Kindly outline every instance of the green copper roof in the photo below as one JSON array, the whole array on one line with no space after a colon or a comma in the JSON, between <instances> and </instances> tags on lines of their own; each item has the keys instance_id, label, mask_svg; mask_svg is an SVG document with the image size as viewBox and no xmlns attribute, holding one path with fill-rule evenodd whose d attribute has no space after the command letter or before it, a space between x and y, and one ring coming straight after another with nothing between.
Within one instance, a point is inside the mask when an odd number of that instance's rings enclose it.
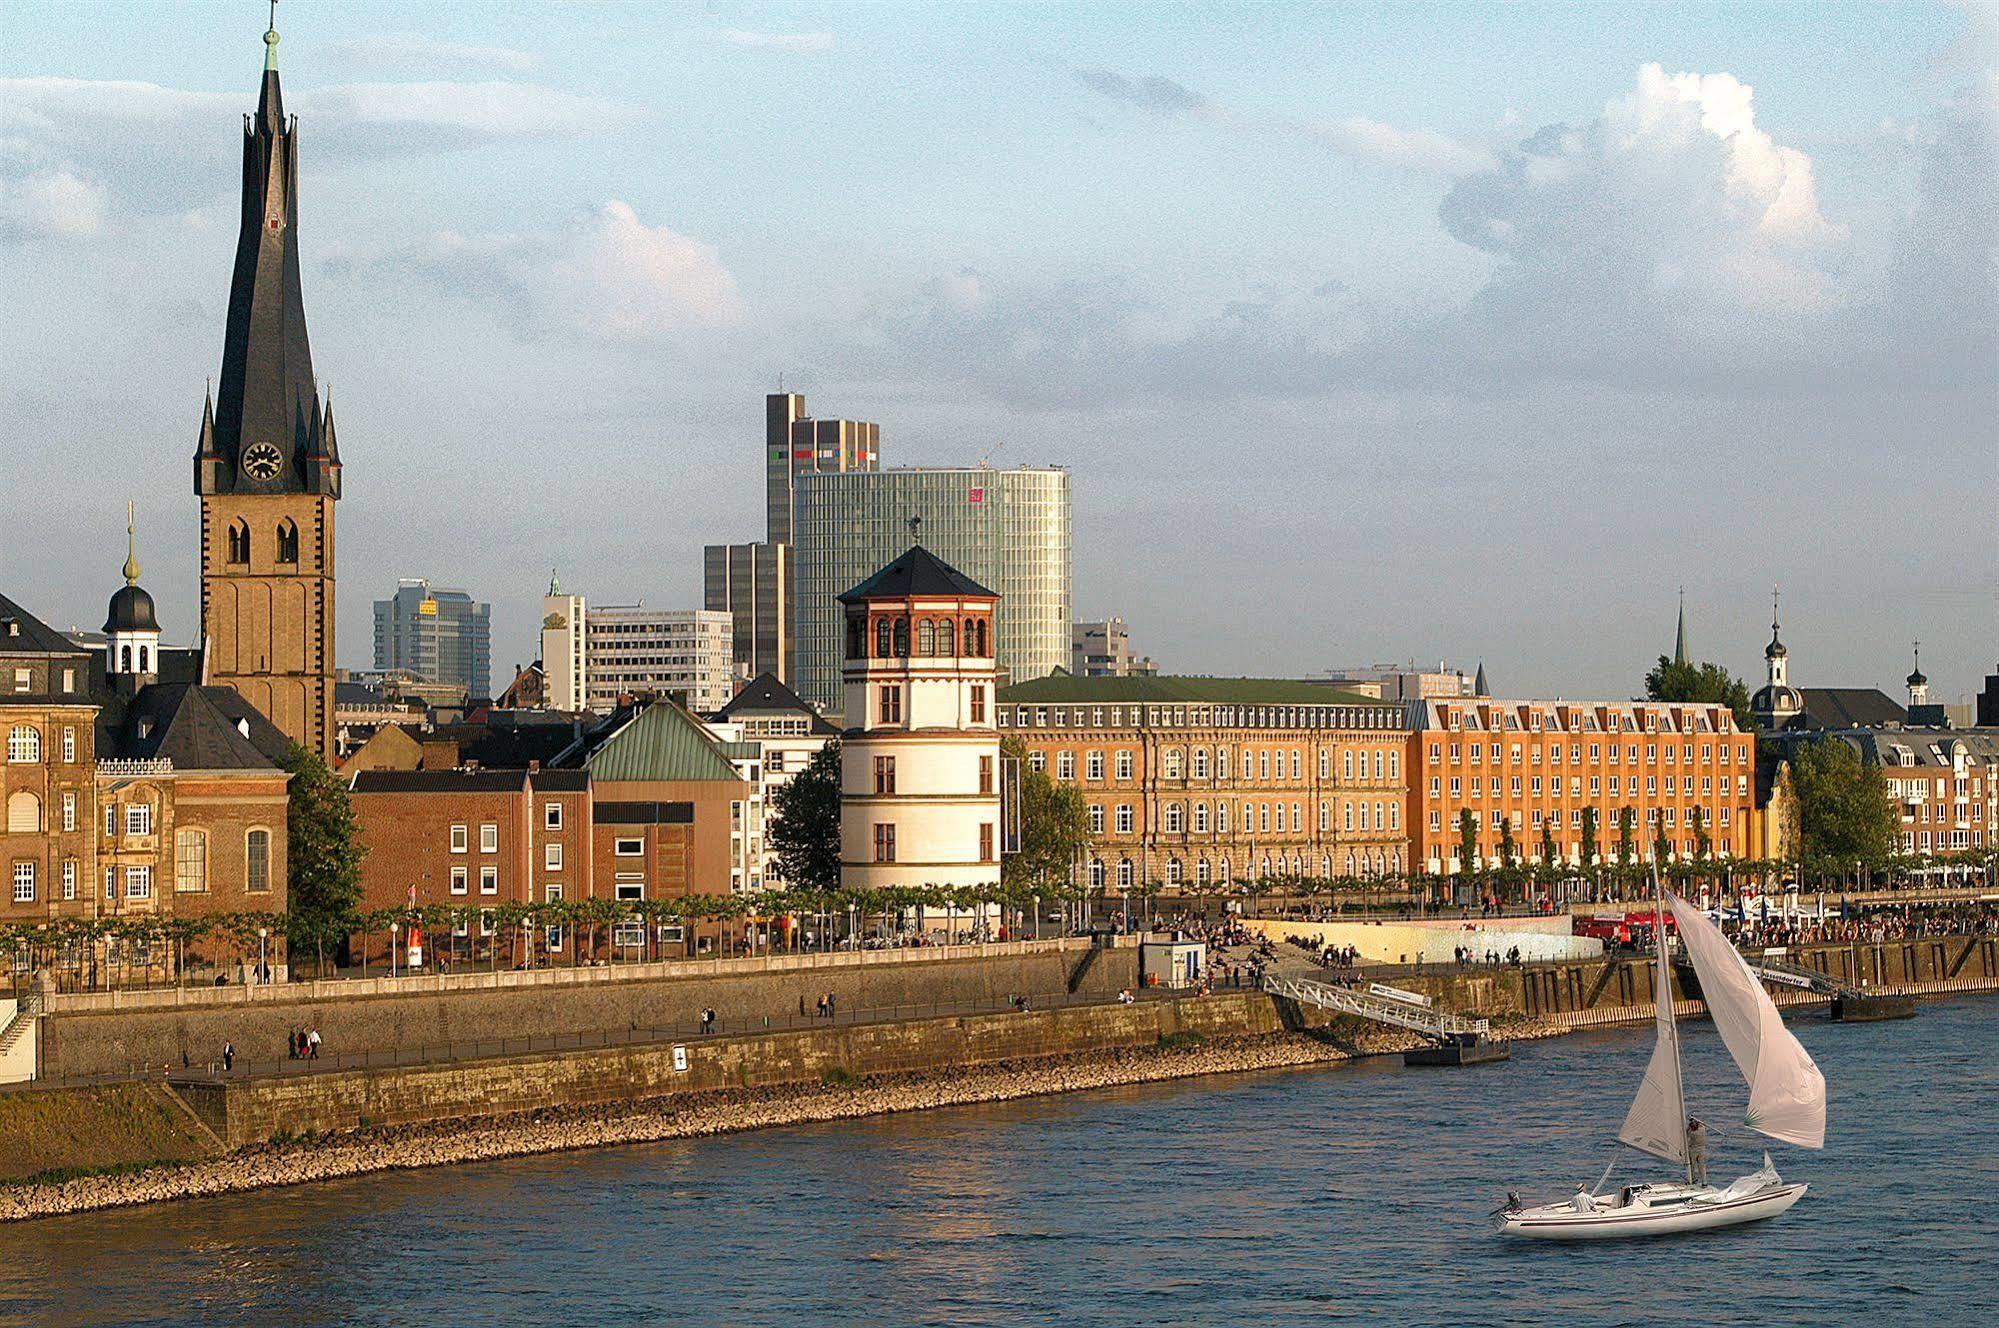
<instances>
[{"instance_id":1,"label":"green copper roof","mask_svg":"<svg viewBox=\"0 0 1999 1328\"><path fill-rule=\"evenodd\" d=\"M671 781L704 780L739 781L738 775L716 741L678 706L662 700L647 705L626 723L596 744L583 763L597 781Z\"/></svg>"},{"instance_id":2,"label":"green copper roof","mask_svg":"<svg viewBox=\"0 0 1999 1328\"><path fill-rule=\"evenodd\" d=\"M1032 681L1016 684L1000 691L998 699L1003 703L1196 703L1270 705L1394 706L1398 703L1344 691L1326 684L1300 680L1185 676L1113 677L1086 678L1058 673Z\"/></svg>"}]
</instances>

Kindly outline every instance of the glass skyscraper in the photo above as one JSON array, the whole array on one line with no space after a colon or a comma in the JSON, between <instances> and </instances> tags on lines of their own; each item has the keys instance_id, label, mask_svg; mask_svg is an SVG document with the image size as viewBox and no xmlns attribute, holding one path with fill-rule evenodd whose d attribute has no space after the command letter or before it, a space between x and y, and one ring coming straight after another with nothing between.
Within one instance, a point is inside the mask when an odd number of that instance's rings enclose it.
<instances>
[{"instance_id":1,"label":"glass skyscraper","mask_svg":"<svg viewBox=\"0 0 1999 1328\"><path fill-rule=\"evenodd\" d=\"M1069 474L1061 469L903 468L802 473L793 477L794 690L826 714L842 710L843 615L835 598L873 574L912 544L911 517L920 520L914 539L962 572L1001 595L996 620L996 665L1015 682L1037 679L1068 665L1071 644L1072 560Z\"/></svg>"},{"instance_id":2,"label":"glass skyscraper","mask_svg":"<svg viewBox=\"0 0 1999 1328\"><path fill-rule=\"evenodd\" d=\"M470 699L490 698L490 604L473 600L464 590L434 587L426 580L402 580L393 598L374 602L374 663L377 670L405 670L426 681L463 685Z\"/></svg>"}]
</instances>

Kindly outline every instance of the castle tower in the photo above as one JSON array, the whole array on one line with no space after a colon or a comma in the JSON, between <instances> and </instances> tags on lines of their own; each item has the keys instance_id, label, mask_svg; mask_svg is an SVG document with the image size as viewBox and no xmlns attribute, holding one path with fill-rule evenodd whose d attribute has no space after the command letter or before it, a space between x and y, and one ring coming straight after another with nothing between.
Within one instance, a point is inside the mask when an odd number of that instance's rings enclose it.
<instances>
[{"instance_id":1,"label":"castle tower","mask_svg":"<svg viewBox=\"0 0 1999 1328\"><path fill-rule=\"evenodd\" d=\"M278 35L273 29L264 35L267 53L258 110L245 118L241 222L227 318L219 392L205 405L193 471L201 506L201 617L207 681L233 687L295 741L324 755L332 755L335 580L334 507L342 486L331 402L322 405L312 367L302 298L297 240L297 126L283 112L276 58Z\"/></svg>"},{"instance_id":2,"label":"castle tower","mask_svg":"<svg viewBox=\"0 0 1999 1328\"><path fill-rule=\"evenodd\" d=\"M998 597L918 545L839 598L845 613L844 715L848 724L841 747L842 885L861 888L934 885L944 887L995 884L1000 878L999 738L996 719L993 619Z\"/></svg>"},{"instance_id":3,"label":"castle tower","mask_svg":"<svg viewBox=\"0 0 1999 1328\"><path fill-rule=\"evenodd\" d=\"M157 679L160 630L152 596L137 584L141 571L136 555L134 527L131 508L128 503L128 556L122 568L125 584L111 596L103 630L107 637L107 678L128 696Z\"/></svg>"}]
</instances>

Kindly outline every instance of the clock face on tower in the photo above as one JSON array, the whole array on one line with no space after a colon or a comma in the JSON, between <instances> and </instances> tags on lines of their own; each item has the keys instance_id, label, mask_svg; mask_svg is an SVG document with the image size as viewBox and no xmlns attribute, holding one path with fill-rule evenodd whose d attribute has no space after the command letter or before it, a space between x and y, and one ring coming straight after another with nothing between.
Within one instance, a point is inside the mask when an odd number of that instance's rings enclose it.
<instances>
[{"instance_id":1,"label":"clock face on tower","mask_svg":"<svg viewBox=\"0 0 1999 1328\"><path fill-rule=\"evenodd\" d=\"M242 453L242 466L245 472L253 478L263 482L276 478L282 470L283 462L282 454L275 445L265 442L252 445Z\"/></svg>"}]
</instances>

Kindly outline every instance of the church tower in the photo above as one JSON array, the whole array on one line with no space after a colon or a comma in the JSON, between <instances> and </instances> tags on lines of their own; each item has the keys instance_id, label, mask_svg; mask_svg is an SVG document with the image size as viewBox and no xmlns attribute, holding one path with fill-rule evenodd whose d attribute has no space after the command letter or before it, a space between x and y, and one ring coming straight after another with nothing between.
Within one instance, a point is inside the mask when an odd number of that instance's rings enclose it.
<instances>
[{"instance_id":1,"label":"church tower","mask_svg":"<svg viewBox=\"0 0 1999 1328\"><path fill-rule=\"evenodd\" d=\"M341 475L330 402L322 406L310 359L297 252L297 124L283 113L274 28L264 35L267 52L259 105L245 120L241 223L228 311L219 390L205 405L193 470L201 508L201 615L206 681L232 687L293 740L328 757L332 754L335 581L334 506L340 495Z\"/></svg>"}]
</instances>

